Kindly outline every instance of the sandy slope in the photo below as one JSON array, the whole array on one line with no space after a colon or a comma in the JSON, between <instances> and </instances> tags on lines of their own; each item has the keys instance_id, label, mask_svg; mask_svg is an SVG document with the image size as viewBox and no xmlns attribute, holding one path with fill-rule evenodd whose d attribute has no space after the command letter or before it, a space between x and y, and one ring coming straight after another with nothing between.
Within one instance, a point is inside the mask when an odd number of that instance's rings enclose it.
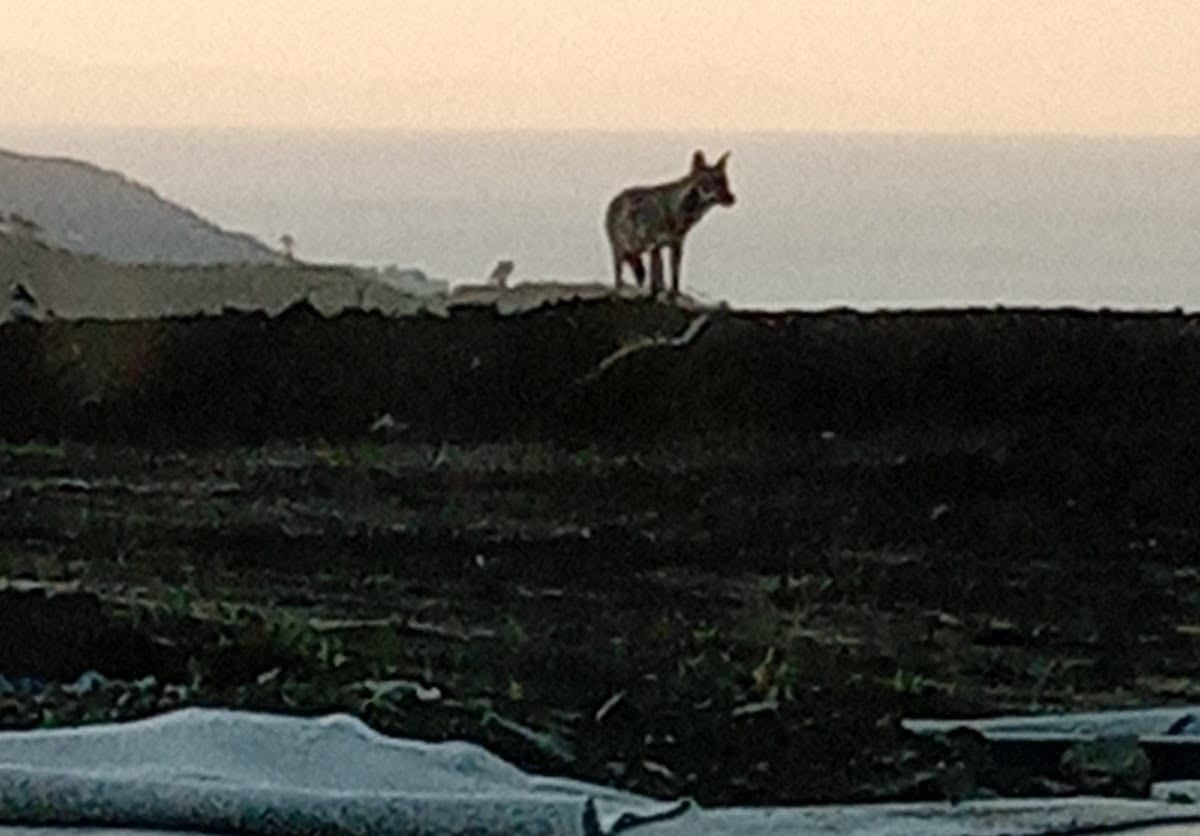
<instances>
[{"instance_id":1,"label":"sandy slope","mask_svg":"<svg viewBox=\"0 0 1200 836\"><path fill-rule=\"evenodd\" d=\"M119 265L100 258L78 255L36 243L0 235L0 276L6 285L17 281L26 287L38 302L37 318L122 320L220 313L223 309L262 310L272 315L305 298L320 311L332 314L351 306L395 315L413 313L426 307L426 301L400 292L380 282L369 282L350 268L286 265L238 264L190 267L163 265ZM11 317L11 303L7 293L0 300L0 321ZM429 301L428 306L436 310L439 303Z\"/></svg>"}]
</instances>

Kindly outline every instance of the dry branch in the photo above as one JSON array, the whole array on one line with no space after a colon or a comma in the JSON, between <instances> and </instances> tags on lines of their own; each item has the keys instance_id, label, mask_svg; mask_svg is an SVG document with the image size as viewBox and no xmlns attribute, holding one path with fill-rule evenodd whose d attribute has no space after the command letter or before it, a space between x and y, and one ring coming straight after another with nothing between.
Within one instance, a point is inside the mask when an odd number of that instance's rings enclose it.
<instances>
[{"instance_id":1,"label":"dry branch","mask_svg":"<svg viewBox=\"0 0 1200 836\"><path fill-rule=\"evenodd\" d=\"M683 348L694 342L699 336L710 320L710 314L705 313L692 320L680 335L673 337L651 336L642 336L624 345L602 359L596 368L576 381L578 385L587 385L617 363L641 351L658 348Z\"/></svg>"}]
</instances>

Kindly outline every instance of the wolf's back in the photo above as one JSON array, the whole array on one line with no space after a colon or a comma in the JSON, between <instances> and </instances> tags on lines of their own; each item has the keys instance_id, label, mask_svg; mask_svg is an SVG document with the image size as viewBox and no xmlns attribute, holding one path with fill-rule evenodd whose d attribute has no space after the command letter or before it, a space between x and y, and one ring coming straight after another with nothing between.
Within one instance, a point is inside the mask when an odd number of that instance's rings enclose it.
<instances>
[{"instance_id":1,"label":"wolf's back","mask_svg":"<svg viewBox=\"0 0 1200 836\"><path fill-rule=\"evenodd\" d=\"M660 205L659 194L662 189L658 187L633 187L623 191L612 200L606 214L606 227L610 241L616 249L628 253L640 252L656 242L669 223Z\"/></svg>"}]
</instances>

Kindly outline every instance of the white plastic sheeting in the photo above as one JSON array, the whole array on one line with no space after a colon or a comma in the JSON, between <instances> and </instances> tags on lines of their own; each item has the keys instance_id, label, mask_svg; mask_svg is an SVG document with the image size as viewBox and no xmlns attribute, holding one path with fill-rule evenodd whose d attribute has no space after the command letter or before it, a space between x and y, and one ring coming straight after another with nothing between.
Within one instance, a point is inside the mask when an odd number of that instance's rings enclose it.
<instances>
[{"instance_id":1,"label":"white plastic sheeting","mask_svg":"<svg viewBox=\"0 0 1200 836\"><path fill-rule=\"evenodd\" d=\"M664 803L586 783L528 775L476 746L463 743L430 744L387 738L345 715L311 719L210 709L187 709L144 721L69 729L0 733L0 836L118 836L202 833L295 834L489 834L586 836L627 831L638 836L742 836L908 834L983 836L1085 832L1176 833L1200 819L1196 806L1155 800L1089 799L971 801L956 805L942 803L702 810L693 806Z\"/></svg>"}]
</instances>

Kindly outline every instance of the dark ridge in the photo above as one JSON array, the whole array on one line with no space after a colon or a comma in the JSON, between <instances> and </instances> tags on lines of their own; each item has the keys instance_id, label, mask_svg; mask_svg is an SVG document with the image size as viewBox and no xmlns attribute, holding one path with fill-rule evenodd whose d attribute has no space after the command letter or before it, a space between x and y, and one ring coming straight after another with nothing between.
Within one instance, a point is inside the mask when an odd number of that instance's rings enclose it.
<instances>
[{"instance_id":1,"label":"dark ridge","mask_svg":"<svg viewBox=\"0 0 1200 836\"><path fill-rule=\"evenodd\" d=\"M1194 427L1200 423L1200 326L1193 314L999 309L948 311L781 313L715 312L706 330L688 346L652 348L627 355L598 374L602 360L638 336L680 334L692 315L670 305L609 301L562 304L519 316L501 317L490 308L458 308L448 320L432 317L394 318L352 311L327 319L303 302L274 318L252 312L154 321L13 322L0 326L0 383L11 396L0 399L0 433L9 440L39 437L214 442L237 439L363 436L384 413L407 427L408 438L474 440L608 437L645 440L713 434L865 429L892 426L965 426L1002 420L1045 429L1071 424Z\"/></svg>"}]
</instances>

